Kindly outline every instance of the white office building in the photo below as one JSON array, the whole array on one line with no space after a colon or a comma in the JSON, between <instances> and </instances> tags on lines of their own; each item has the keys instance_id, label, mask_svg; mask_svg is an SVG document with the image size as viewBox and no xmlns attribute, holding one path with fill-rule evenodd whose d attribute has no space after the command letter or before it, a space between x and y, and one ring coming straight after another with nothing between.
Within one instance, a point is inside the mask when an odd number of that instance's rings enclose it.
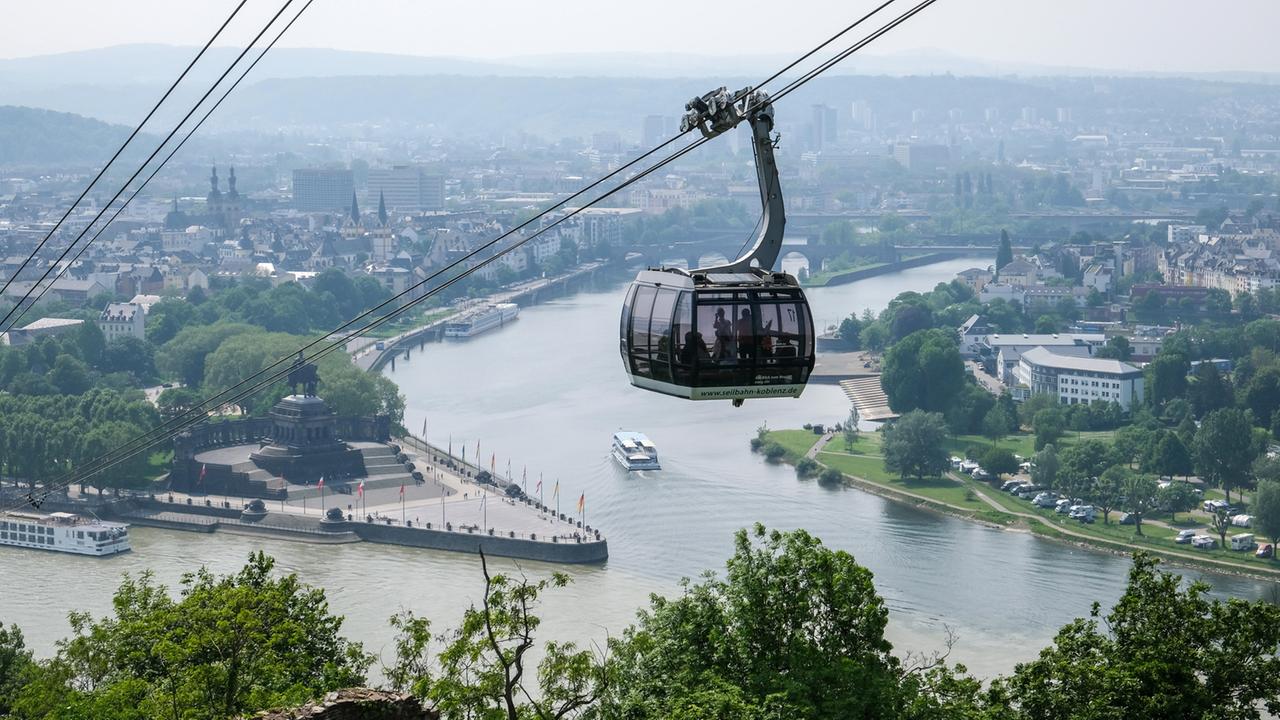
<instances>
[{"instance_id":1,"label":"white office building","mask_svg":"<svg viewBox=\"0 0 1280 720\"><path fill-rule=\"evenodd\" d=\"M1059 355L1041 346L1022 353L1015 373L1017 380L1015 395L1021 399L1038 394L1054 394L1062 405L1098 402L1117 402L1127 411L1144 400L1144 380L1142 370L1132 365L1117 360Z\"/></svg>"},{"instance_id":2,"label":"white office building","mask_svg":"<svg viewBox=\"0 0 1280 720\"><path fill-rule=\"evenodd\" d=\"M98 320L98 324L108 342L118 338L131 336L140 339L145 339L145 312L142 305L133 303L109 303L102 312Z\"/></svg>"}]
</instances>

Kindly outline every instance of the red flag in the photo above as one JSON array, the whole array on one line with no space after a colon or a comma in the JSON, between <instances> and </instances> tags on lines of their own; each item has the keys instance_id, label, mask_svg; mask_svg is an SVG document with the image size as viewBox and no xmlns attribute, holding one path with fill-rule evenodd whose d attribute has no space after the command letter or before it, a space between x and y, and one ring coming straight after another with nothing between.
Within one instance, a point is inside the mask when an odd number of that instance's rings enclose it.
<instances>
[{"instance_id":1,"label":"red flag","mask_svg":"<svg viewBox=\"0 0 1280 720\"><path fill-rule=\"evenodd\" d=\"M203 487L207 471L207 464L202 464L202 467L199 476L198 482L201 487Z\"/></svg>"},{"instance_id":2,"label":"red flag","mask_svg":"<svg viewBox=\"0 0 1280 720\"><path fill-rule=\"evenodd\" d=\"M541 492L542 486L542 480L541 475L536 485L536 492Z\"/></svg>"},{"instance_id":3,"label":"red flag","mask_svg":"<svg viewBox=\"0 0 1280 720\"><path fill-rule=\"evenodd\" d=\"M577 509L580 514L583 512L585 503L585 492L580 497L577 503Z\"/></svg>"},{"instance_id":4,"label":"red flag","mask_svg":"<svg viewBox=\"0 0 1280 720\"><path fill-rule=\"evenodd\" d=\"M403 500L405 492L405 486L402 482L402 484L400 488L400 496L402 500Z\"/></svg>"},{"instance_id":5,"label":"red flag","mask_svg":"<svg viewBox=\"0 0 1280 720\"><path fill-rule=\"evenodd\" d=\"M324 486L324 478L325 477L321 476L318 481L317 488L321 490Z\"/></svg>"},{"instance_id":6,"label":"red flag","mask_svg":"<svg viewBox=\"0 0 1280 720\"><path fill-rule=\"evenodd\" d=\"M358 486L358 497L363 498L365 483L362 479Z\"/></svg>"}]
</instances>

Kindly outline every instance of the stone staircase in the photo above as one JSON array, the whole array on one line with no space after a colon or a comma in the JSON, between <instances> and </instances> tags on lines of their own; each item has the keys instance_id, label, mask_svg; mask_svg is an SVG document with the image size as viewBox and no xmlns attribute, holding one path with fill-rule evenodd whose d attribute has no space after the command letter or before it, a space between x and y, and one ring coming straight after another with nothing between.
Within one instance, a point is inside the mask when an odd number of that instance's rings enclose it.
<instances>
[{"instance_id":1,"label":"stone staircase","mask_svg":"<svg viewBox=\"0 0 1280 720\"><path fill-rule=\"evenodd\" d=\"M371 489L415 484L412 476L405 468L403 463L396 460L396 453L386 446L359 447L364 466L364 479L366 489ZM291 487L289 493L290 499L319 497L320 491L314 487L302 489ZM250 473L250 477L258 477L252 472L263 473L263 477L271 477L266 471L256 469ZM347 481L353 490L360 480L357 478Z\"/></svg>"}]
</instances>

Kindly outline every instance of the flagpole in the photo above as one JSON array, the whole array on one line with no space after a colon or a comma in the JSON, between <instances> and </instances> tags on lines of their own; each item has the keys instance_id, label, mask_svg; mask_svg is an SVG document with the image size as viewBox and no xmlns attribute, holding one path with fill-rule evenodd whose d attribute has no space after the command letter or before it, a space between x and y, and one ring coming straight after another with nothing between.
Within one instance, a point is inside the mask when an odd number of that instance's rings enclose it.
<instances>
[{"instance_id":1,"label":"flagpole","mask_svg":"<svg viewBox=\"0 0 1280 720\"><path fill-rule=\"evenodd\" d=\"M442 491L441 498L442 522L441 529L444 530L447 524L445 502L445 495Z\"/></svg>"},{"instance_id":2,"label":"flagpole","mask_svg":"<svg viewBox=\"0 0 1280 720\"><path fill-rule=\"evenodd\" d=\"M487 516L487 491L482 491L482 504L483 522L486 535L488 531Z\"/></svg>"}]
</instances>

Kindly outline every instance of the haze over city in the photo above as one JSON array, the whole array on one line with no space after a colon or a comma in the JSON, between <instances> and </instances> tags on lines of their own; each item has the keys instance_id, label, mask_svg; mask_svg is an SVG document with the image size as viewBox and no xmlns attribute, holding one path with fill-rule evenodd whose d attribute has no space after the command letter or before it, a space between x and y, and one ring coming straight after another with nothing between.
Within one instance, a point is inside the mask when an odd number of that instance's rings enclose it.
<instances>
[{"instance_id":1,"label":"haze over city","mask_svg":"<svg viewBox=\"0 0 1280 720\"><path fill-rule=\"evenodd\" d=\"M779 57L808 49L826 31L873 7L826 0L727 9L719 4L658 1L603 11L598 3L574 0L543 4L484 0L466 3L430 3L417 0L373 0L356 4L318 3L280 45L284 47L338 49L380 53L535 62L548 56L606 53L705 55L724 57L767 55ZM852 60L851 66L891 59L904 73L916 68L969 73L982 65L1000 72L1037 72L1057 68L1166 73L1275 72L1280 59L1270 31L1280 23L1280 7L1267 0L1239 0L1212 7L1196 0L1164 0L1158 4L1093 0L1065 3L1042 0L985 0L979 3L944 3L913 20L911 32L889 34L865 53L878 60ZM84 0L50 0L22 8L0 28L0 57L15 58L138 43L197 45L224 14L223 4L206 2L184 5L180 14L164 0L134 0L125 5ZM243 38L275 9L250 6L234 38ZM591 64L582 64L575 73L593 75Z\"/></svg>"},{"instance_id":2,"label":"haze over city","mask_svg":"<svg viewBox=\"0 0 1280 720\"><path fill-rule=\"evenodd\" d=\"M1280 717L1280 49L1280 4L1016 0L650 4L283 0L198 2L46 0L8 6L0 33L0 578L0 717L24 720L471 720L1060 719Z\"/></svg>"}]
</instances>

